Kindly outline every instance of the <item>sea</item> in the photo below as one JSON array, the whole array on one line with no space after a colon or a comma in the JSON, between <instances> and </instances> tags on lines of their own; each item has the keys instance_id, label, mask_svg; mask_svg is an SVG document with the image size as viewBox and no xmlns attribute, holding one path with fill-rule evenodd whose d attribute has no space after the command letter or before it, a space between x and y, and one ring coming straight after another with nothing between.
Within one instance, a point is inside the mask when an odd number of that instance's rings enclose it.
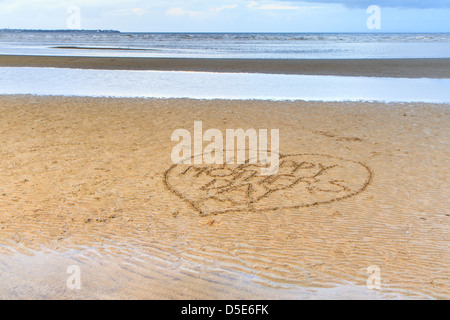
<instances>
[{"instance_id":1,"label":"sea","mask_svg":"<svg viewBox=\"0 0 450 320\"><path fill-rule=\"evenodd\" d=\"M389 33L125 33L109 31L40 31L0 30L0 54L95 56L144 57L216 58L283 59L348 59L371 58L450 58L450 34L434 33L421 34Z\"/></svg>"},{"instance_id":2,"label":"sea","mask_svg":"<svg viewBox=\"0 0 450 320\"><path fill-rule=\"evenodd\" d=\"M91 96L176 98L211 99L262 99L285 100L350 101L424 102L450 103L450 79L417 79L294 75L247 73L233 73L158 71L102 70L44 68L6 68L0 68L0 94L82 95ZM42 30L0 30L0 55L88 56L103 57L133 57L263 59L387 59L422 58L450 58L450 34L436 33L411 34L401 33L129 33L106 30L83 31L79 30L46 31Z\"/></svg>"}]
</instances>

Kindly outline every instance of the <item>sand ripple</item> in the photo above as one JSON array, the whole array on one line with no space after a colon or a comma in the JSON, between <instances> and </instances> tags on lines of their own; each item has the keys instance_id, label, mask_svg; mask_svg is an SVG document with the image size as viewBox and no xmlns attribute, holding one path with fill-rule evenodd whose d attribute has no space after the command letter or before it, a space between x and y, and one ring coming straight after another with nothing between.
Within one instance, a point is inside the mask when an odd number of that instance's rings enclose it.
<instances>
[{"instance_id":1,"label":"sand ripple","mask_svg":"<svg viewBox=\"0 0 450 320\"><path fill-rule=\"evenodd\" d=\"M66 278L65 269L68 264L79 263L88 276L83 297L191 298L308 297L328 297L334 294L307 290L339 285L366 286L368 266L377 265L381 268L382 293L390 296L450 298L449 204L448 195L449 167L448 106L305 103L301 102L149 100L2 96L0 100L0 284L0 297L74 297L59 285ZM171 133L176 128L192 129L194 120L203 120L205 128L280 128L281 153L296 155L285 158L285 179L264 182L263 189L251 195L238 191L207 207L193 179L170 179L179 191L171 192L164 183L170 169ZM306 167L296 185L292 185L292 164L308 161L318 167ZM52 280L43 281L38 272L30 272L27 261L34 261ZM345 287L337 296L364 297L364 292ZM337 164L321 182L317 175L320 162L325 168ZM201 210L185 201L193 197L195 204L201 199ZM228 210L234 202L242 201L240 210ZM280 191L270 192L271 199L262 197L269 187ZM256 199L262 203L248 209L249 202ZM308 192L314 184L316 193Z\"/></svg>"}]
</instances>

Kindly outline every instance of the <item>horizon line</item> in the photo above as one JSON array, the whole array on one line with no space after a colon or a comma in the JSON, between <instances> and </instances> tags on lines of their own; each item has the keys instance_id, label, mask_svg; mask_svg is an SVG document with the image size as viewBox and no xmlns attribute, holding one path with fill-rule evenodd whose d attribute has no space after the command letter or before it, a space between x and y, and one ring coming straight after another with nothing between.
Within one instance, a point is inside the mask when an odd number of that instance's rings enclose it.
<instances>
[{"instance_id":1,"label":"horizon line","mask_svg":"<svg viewBox=\"0 0 450 320\"><path fill-rule=\"evenodd\" d=\"M55 32L92 32L115 33L170 33L211 34L238 34L242 33L255 34L287 34L291 33L296 34L308 33L313 34L315 33L320 34L386 34L417 34L426 33L430 34L434 33L439 34L449 34L450 31L385 31L385 32L377 30L377 31L305 31L283 31L279 32L273 31L207 31L123 31L112 29L32 29L10 28L0 28L0 31L28 31Z\"/></svg>"}]
</instances>

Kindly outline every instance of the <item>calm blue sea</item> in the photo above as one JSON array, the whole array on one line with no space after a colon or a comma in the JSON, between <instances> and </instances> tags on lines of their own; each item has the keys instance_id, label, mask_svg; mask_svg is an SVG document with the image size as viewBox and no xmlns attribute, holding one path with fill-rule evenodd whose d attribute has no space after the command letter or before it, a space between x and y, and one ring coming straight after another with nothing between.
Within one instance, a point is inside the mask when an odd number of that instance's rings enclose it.
<instances>
[{"instance_id":1,"label":"calm blue sea","mask_svg":"<svg viewBox=\"0 0 450 320\"><path fill-rule=\"evenodd\" d=\"M450 34L376 34L372 33L362 34L288 33L126 33L83 31L16 31L0 30L0 54L54 55L148 57L189 57L224 58L257 58L289 59L304 58L308 59L379 58L450 58Z\"/></svg>"},{"instance_id":2,"label":"calm blue sea","mask_svg":"<svg viewBox=\"0 0 450 320\"><path fill-rule=\"evenodd\" d=\"M218 98L233 99L250 99L343 101L430 102L450 103L450 79L418 79L285 75L253 74L236 74L201 72L134 71L122 70L88 70L45 68L0 68L0 94L77 95L92 96L143 97L214 99ZM129 57L189 57L212 58L332 59L353 58L450 58L450 34L316 34L192 33L130 33L71 31L16 31L0 30L0 54Z\"/></svg>"}]
</instances>

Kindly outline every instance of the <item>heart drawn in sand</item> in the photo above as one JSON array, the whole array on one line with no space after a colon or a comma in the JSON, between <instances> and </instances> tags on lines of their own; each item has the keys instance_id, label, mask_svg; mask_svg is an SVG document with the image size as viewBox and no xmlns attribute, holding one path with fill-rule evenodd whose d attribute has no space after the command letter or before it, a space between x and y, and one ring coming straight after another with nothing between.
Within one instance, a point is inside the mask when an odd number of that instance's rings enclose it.
<instances>
[{"instance_id":1,"label":"heart drawn in sand","mask_svg":"<svg viewBox=\"0 0 450 320\"><path fill-rule=\"evenodd\" d=\"M200 165L175 164L165 172L164 181L167 188L189 204L202 216L242 211L251 211L255 212L285 208L296 208L307 207L330 203L352 197L362 192L370 183L372 179L372 173L369 167L363 163L332 156L317 154L293 154L279 156L279 171L273 175L260 175L260 169L265 165L259 164L250 164L247 160L246 164Z\"/></svg>"}]
</instances>

